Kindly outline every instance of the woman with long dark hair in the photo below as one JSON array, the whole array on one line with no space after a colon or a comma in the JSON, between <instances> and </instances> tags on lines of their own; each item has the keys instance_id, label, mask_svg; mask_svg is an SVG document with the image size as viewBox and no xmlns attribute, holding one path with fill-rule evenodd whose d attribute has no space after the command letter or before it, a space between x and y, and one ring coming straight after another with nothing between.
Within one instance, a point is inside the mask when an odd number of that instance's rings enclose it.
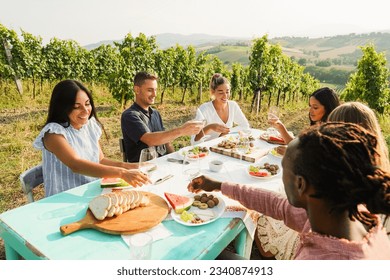
<instances>
[{"instance_id":1,"label":"woman with long dark hair","mask_svg":"<svg viewBox=\"0 0 390 280\"><path fill-rule=\"evenodd\" d=\"M317 125L326 122L328 116L336 107L340 105L339 99L336 93L333 89L327 87L323 87L315 91L310 95L309 100L309 117L310 125ZM288 132L285 126L280 119L276 117L269 120L269 124L276 128L287 145L293 138Z\"/></svg>"},{"instance_id":2,"label":"woman with long dark hair","mask_svg":"<svg viewBox=\"0 0 390 280\"><path fill-rule=\"evenodd\" d=\"M115 161L105 158L100 146L99 141L102 134L102 126L97 117L95 107L92 96L88 89L80 82L73 80L65 80L60 82L54 87L51 98L46 123L38 136L34 142L34 147L42 151L43 176L44 178L45 196L49 196L64 191L103 177L112 178L121 178L133 186L139 186L149 181L148 177L137 169L137 164Z\"/></svg>"}]
</instances>

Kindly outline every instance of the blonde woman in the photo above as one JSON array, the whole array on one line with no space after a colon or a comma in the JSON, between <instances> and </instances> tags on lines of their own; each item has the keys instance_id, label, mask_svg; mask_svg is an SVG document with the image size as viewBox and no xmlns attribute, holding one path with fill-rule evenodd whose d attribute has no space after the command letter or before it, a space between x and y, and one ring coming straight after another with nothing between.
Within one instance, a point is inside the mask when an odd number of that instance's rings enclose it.
<instances>
[{"instance_id":1,"label":"blonde woman","mask_svg":"<svg viewBox=\"0 0 390 280\"><path fill-rule=\"evenodd\" d=\"M327 121L340 122L346 122L355 123L360 125L376 135L378 139L377 149L380 157L379 161L381 168L387 171L390 171L390 167L389 156L388 148L383 135L378 121L374 111L367 106L359 102L347 102L334 109L330 114Z\"/></svg>"},{"instance_id":2,"label":"blonde woman","mask_svg":"<svg viewBox=\"0 0 390 280\"><path fill-rule=\"evenodd\" d=\"M383 135L378 121L374 111L367 106L359 102L348 102L341 105L332 112L328 117L328 121L335 122L344 122L355 123L360 125L365 128L369 131L377 136L377 151L379 155L378 164L384 171L390 172L390 168L389 153L387 145L385 139ZM383 224L389 233L390 231L390 219L386 219L382 215Z\"/></svg>"}]
</instances>

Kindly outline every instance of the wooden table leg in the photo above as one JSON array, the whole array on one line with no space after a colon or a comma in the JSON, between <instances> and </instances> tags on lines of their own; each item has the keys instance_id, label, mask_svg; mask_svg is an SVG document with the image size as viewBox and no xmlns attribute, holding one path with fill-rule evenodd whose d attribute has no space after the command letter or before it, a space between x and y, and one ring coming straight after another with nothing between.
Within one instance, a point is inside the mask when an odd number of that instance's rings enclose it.
<instances>
[{"instance_id":1,"label":"wooden table leg","mask_svg":"<svg viewBox=\"0 0 390 280\"><path fill-rule=\"evenodd\" d=\"M250 259L251 252L252 248L253 240L249 234L248 233L246 229L243 229L240 233L236 238L234 242L237 254L238 254L244 258L246 259Z\"/></svg>"},{"instance_id":2,"label":"wooden table leg","mask_svg":"<svg viewBox=\"0 0 390 280\"><path fill-rule=\"evenodd\" d=\"M5 242L4 242L6 258L8 260L19 260L20 258L20 256L14 248L10 246Z\"/></svg>"}]
</instances>

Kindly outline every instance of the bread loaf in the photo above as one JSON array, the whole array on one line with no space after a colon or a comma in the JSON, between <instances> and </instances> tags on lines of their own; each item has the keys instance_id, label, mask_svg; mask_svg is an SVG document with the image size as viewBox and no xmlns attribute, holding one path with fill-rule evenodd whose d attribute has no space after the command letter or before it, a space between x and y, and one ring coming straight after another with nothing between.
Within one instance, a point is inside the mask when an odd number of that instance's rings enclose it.
<instances>
[{"instance_id":1,"label":"bread loaf","mask_svg":"<svg viewBox=\"0 0 390 280\"><path fill-rule=\"evenodd\" d=\"M108 212L108 211L112 206L111 198L109 196L103 195L99 195L101 196L96 197L89 203L89 207L96 219L101 220L102 220L107 216Z\"/></svg>"},{"instance_id":2,"label":"bread loaf","mask_svg":"<svg viewBox=\"0 0 390 280\"><path fill-rule=\"evenodd\" d=\"M148 197L143 195L142 193L134 190L127 191L123 190L123 191L114 192L100 195L91 200L89 204L89 208L93 214L95 218L99 220L103 220L107 217L111 217L120 215L127 211L128 211L137 207L143 207L147 206L150 202Z\"/></svg>"}]
</instances>

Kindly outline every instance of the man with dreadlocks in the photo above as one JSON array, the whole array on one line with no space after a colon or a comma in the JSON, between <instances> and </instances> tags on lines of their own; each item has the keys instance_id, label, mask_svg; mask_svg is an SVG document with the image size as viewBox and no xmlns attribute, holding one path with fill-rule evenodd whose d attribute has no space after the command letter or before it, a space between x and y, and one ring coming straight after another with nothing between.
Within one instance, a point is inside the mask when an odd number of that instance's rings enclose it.
<instances>
[{"instance_id":1,"label":"man with dreadlocks","mask_svg":"<svg viewBox=\"0 0 390 280\"><path fill-rule=\"evenodd\" d=\"M355 124L345 123L328 123L317 127L313 127L301 133L299 137L290 142L282 162L283 172L283 181L287 198L270 191L226 182L222 183L203 176L193 179L187 188L192 192L220 190L225 195L238 201L248 208L283 221L289 227L299 232L300 240L294 259L390 259L390 242L377 214L390 215L390 174L379 168L377 164L376 137L365 129Z\"/></svg>"}]
</instances>

